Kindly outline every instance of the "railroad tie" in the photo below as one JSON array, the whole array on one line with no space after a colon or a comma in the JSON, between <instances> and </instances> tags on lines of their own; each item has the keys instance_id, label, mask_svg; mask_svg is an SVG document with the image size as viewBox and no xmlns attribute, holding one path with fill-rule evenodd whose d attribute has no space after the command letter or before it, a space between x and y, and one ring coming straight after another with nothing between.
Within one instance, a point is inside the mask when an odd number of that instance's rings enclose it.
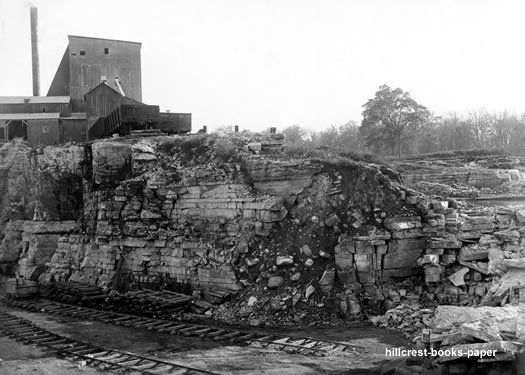
<instances>
[{"instance_id":1,"label":"railroad tie","mask_svg":"<svg viewBox=\"0 0 525 375\"><path fill-rule=\"evenodd\" d=\"M193 325L192 326L185 328L179 330L178 333L183 335L186 336L192 336L195 331L200 329L201 327Z\"/></svg>"},{"instance_id":2,"label":"railroad tie","mask_svg":"<svg viewBox=\"0 0 525 375\"><path fill-rule=\"evenodd\" d=\"M152 329L153 329L158 332L165 332L167 329L177 323L171 322L167 322L169 323L163 322L162 324L155 326L149 328Z\"/></svg>"},{"instance_id":3,"label":"railroad tie","mask_svg":"<svg viewBox=\"0 0 525 375\"><path fill-rule=\"evenodd\" d=\"M256 336L256 334L252 333L248 333L241 336L235 337L234 337L229 341L234 342L251 341L249 340Z\"/></svg>"},{"instance_id":4,"label":"railroad tie","mask_svg":"<svg viewBox=\"0 0 525 375\"><path fill-rule=\"evenodd\" d=\"M242 332L238 331L234 331L234 332L227 333L222 335L216 336L213 339L217 341L225 340L228 339L233 338L237 336L242 335Z\"/></svg>"},{"instance_id":5,"label":"railroad tie","mask_svg":"<svg viewBox=\"0 0 525 375\"><path fill-rule=\"evenodd\" d=\"M189 326L190 325L183 323L185 324L178 324L174 326L169 328L168 332L173 335L178 334L178 332L179 330Z\"/></svg>"}]
</instances>

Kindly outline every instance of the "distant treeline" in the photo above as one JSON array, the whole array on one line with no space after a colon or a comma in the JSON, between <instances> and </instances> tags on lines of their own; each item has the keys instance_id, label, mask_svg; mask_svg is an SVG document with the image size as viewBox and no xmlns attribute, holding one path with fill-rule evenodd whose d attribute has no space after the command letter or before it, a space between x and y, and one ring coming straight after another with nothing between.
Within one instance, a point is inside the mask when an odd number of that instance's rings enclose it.
<instances>
[{"instance_id":1,"label":"distant treeline","mask_svg":"<svg viewBox=\"0 0 525 375\"><path fill-rule=\"evenodd\" d=\"M525 152L525 113L518 115L507 111L492 113L483 109L472 111L465 115L450 113L443 115L435 115L412 98L409 93L399 88L392 89L387 85L381 85L375 95L363 105L363 118L360 126L352 120L341 126L332 126L325 130L311 132L297 125L287 127L283 131L286 135L286 146L291 152L302 153L322 149L344 153L363 153L378 156L405 156L463 150L500 150L516 154ZM232 131L231 127L223 127L220 131Z\"/></svg>"},{"instance_id":2,"label":"distant treeline","mask_svg":"<svg viewBox=\"0 0 525 375\"><path fill-rule=\"evenodd\" d=\"M413 127L401 136L401 155L412 155L441 152L456 150L488 149L502 150L514 154L525 153L525 114L517 115L509 112L493 113L483 110L478 110L461 117L458 113L451 113L441 116L431 116L421 124ZM398 156L398 150L394 140L383 139L379 137L375 143L360 125L351 121L343 125L330 127L326 130L315 132L310 132L296 125L287 127L283 131L286 135L286 143L293 148L328 148L335 151L346 152L363 152L372 153L382 156Z\"/></svg>"}]
</instances>

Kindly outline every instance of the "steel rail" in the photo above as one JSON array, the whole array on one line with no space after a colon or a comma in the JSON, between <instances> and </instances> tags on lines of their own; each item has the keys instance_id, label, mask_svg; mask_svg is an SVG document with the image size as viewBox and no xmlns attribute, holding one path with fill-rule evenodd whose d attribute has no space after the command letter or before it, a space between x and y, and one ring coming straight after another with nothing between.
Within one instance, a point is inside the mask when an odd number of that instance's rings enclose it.
<instances>
[{"instance_id":1,"label":"steel rail","mask_svg":"<svg viewBox=\"0 0 525 375\"><path fill-rule=\"evenodd\" d=\"M179 320L167 320L94 309L47 300L6 300L12 306L34 311L41 311L46 313L62 315L98 321L109 324L146 329L169 334L189 337L194 336L215 341L226 341L236 344L244 344L259 347L270 348L292 352L319 355L338 352L354 352L363 347L342 342L302 336L286 335L270 333L265 334L206 324L197 324Z\"/></svg>"},{"instance_id":2,"label":"steel rail","mask_svg":"<svg viewBox=\"0 0 525 375\"><path fill-rule=\"evenodd\" d=\"M102 370L110 370L121 369L147 375L155 375L176 373L181 374L216 374L210 371L199 369L193 367L127 352L113 349L109 349L82 341L62 336L42 328L28 320L17 317L5 312L0 312L0 333L17 340L21 341L25 344L33 344L74 360L85 360L87 364L96 367L105 366Z\"/></svg>"}]
</instances>

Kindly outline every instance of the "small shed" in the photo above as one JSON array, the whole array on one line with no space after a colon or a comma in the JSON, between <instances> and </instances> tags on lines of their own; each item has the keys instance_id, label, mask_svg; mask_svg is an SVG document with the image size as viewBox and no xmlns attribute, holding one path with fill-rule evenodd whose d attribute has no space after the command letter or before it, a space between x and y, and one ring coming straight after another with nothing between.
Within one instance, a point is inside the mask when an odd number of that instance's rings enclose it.
<instances>
[{"instance_id":1,"label":"small shed","mask_svg":"<svg viewBox=\"0 0 525 375\"><path fill-rule=\"evenodd\" d=\"M16 138L26 139L29 145L33 147L55 145L59 143L59 123L60 113L0 113L0 141L7 141Z\"/></svg>"}]
</instances>

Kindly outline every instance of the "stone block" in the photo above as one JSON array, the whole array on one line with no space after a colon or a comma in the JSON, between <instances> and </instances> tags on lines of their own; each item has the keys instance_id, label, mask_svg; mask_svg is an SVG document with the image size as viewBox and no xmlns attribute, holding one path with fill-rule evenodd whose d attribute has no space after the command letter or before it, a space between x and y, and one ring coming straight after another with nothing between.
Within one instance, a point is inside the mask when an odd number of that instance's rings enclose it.
<instances>
[{"instance_id":1,"label":"stone block","mask_svg":"<svg viewBox=\"0 0 525 375\"><path fill-rule=\"evenodd\" d=\"M337 277L342 284L346 286L347 286L351 284L355 284L357 281L357 277L356 270L354 269L347 269L343 270L337 270Z\"/></svg>"},{"instance_id":2,"label":"stone block","mask_svg":"<svg viewBox=\"0 0 525 375\"><path fill-rule=\"evenodd\" d=\"M386 245L377 245L376 248L376 253L379 254L386 254L388 250L388 245L384 244Z\"/></svg>"},{"instance_id":3,"label":"stone block","mask_svg":"<svg viewBox=\"0 0 525 375\"><path fill-rule=\"evenodd\" d=\"M414 237L409 239L394 239L389 241L388 246L388 253L395 252L404 252L418 250L423 251L426 247L426 239L422 238L415 239Z\"/></svg>"},{"instance_id":4,"label":"stone block","mask_svg":"<svg viewBox=\"0 0 525 375\"><path fill-rule=\"evenodd\" d=\"M394 252L390 252L384 255L383 262L383 269L387 270L390 269L405 268L409 268L418 267L417 261L423 254L423 249L419 250L403 251Z\"/></svg>"},{"instance_id":5,"label":"stone block","mask_svg":"<svg viewBox=\"0 0 525 375\"><path fill-rule=\"evenodd\" d=\"M471 221L468 221L460 223L459 228L462 231L478 231L484 233L489 233L493 231L495 227L494 223L493 222L483 223L475 223Z\"/></svg>"},{"instance_id":6,"label":"stone block","mask_svg":"<svg viewBox=\"0 0 525 375\"><path fill-rule=\"evenodd\" d=\"M337 246L335 248L335 252L338 253L355 253L355 243L352 239L346 238L342 240L341 240Z\"/></svg>"},{"instance_id":7,"label":"stone block","mask_svg":"<svg viewBox=\"0 0 525 375\"><path fill-rule=\"evenodd\" d=\"M323 274L318 283L320 288L322 292L327 293L333 288L333 286L335 278L335 270L325 270Z\"/></svg>"},{"instance_id":8,"label":"stone block","mask_svg":"<svg viewBox=\"0 0 525 375\"><path fill-rule=\"evenodd\" d=\"M424 271L425 275L425 282L428 283L436 283L440 281L441 279L441 267L437 266L433 266L431 267L425 267Z\"/></svg>"},{"instance_id":9,"label":"stone block","mask_svg":"<svg viewBox=\"0 0 525 375\"><path fill-rule=\"evenodd\" d=\"M384 218L383 224L386 228L392 231L403 231L407 230L421 227L421 219L418 215L413 217L400 217Z\"/></svg>"},{"instance_id":10,"label":"stone block","mask_svg":"<svg viewBox=\"0 0 525 375\"><path fill-rule=\"evenodd\" d=\"M375 275L374 271L357 271L357 280L362 284L374 284L375 280Z\"/></svg>"},{"instance_id":11,"label":"stone block","mask_svg":"<svg viewBox=\"0 0 525 375\"><path fill-rule=\"evenodd\" d=\"M518 241L520 238L520 234L518 230L514 230L509 229L505 230L494 232L494 236L500 240L507 242L511 242Z\"/></svg>"},{"instance_id":12,"label":"stone block","mask_svg":"<svg viewBox=\"0 0 525 375\"><path fill-rule=\"evenodd\" d=\"M462 247L459 251L459 254L458 254L461 259L465 261L482 260L488 259L488 253L489 247L483 246L477 244L473 244Z\"/></svg>"},{"instance_id":13,"label":"stone block","mask_svg":"<svg viewBox=\"0 0 525 375\"><path fill-rule=\"evenodd\" d=\"M459 240L454 237L450 236L452 237L433 237L428 241L428 245L426 245L430 248L438 248L456 249L461 247L463 242Z\"/></svg>"},{"instance_id":14,"label":"stone block","mask_svg":"<svg viewBox=\"0 0 525 375\"><path fill-rule=\"evenodd\" d=\"M166 240L162 239L159 239L154 241L154 247L157 247L161 248L166 246Z\"/></svg>"},{"instance_id":15,"label":"stone block","mask_svg":"<svg viewBox=\"0 0 525 375\"><path fill-rule=\"evenodd\" d=\"M355 254L354 256L355 268L359 271L370 271L371 269L371 255L365 254Z\"/></svg>"},{"instance_id":16,"label":"stone block","mask_svg":"<svg viewBox=\"0 0 525 375\"><path fill-rule=\"evenodd\" d=\"M418 267L414 268L404 268L385 270L384 268L381 274L381 281L387 281L396 278L404 278L423 274L423 268L421 267Z\"/></svg>"},{"instance_id":17,"label":"stone block","mask_svg":"<svg viewBox=\"0 0 525 375\"><path fill-rule=\"evenodd\" d=\"M513 259L506 259L502 260L502 265L507 268L512 268L525 270L525 257L521 257L523 258Z\"/></svg>"},{"instance_id":18,"label":"stone block","mask_svg":"<svg viewBox=\"0 0 525 375\"><path fill-rule=\"evenodd\" d=\"M439 256L434 254L424 254L423 257L418 260L418 263L422 265L439 265Z\"/></svg>"},{"instance_id":19,"label":"stone block","mask_svg":"<svg viewBox=\"0 0 525 375\"><path fill-rule=\"evenodd\" d=\"M456 254L454 253L449 253L447 254L443 254L441 257L441 261L445 264L453 264L456 260Z\"/></svg>"},{"instance_id":20,"label":"stone block","mask_svg":"<svg viewBox=\"0 0 525 375\"><path fill-rule=\"evenodd\" d=\"M463 231L458 231L458 233L456 235L459 240L471 240L480 239L484 234L479 231L465 231L461 230Z\"/></svg>"},{"instance_id":21,"label":"stone block","mask_svg":"<svg viewBox=\"0 0 525 375\"><path fill-rule=\"evenodd\" d=\"M441 230L437 227L437 223L436 222L436 226L424 226L422 229L423 233L426 234L435 234L439 232Z\"/></svg>"},{"instance_id":22,"label":"stone block","mask_svg":"<svg viewBox=\"0 0 525 375\"><path fill-rule=\"evenodd\" d=\"M412 229L401 231L393 231L392 234L392 238L397 239L401 239L414 238L423 237L424 235L422 228L414 228L416 229Z\"/></svg>"},{"instance_id":23,"label":"stone block","mask_svg":"<svg viewBox=\"0 0 525 375\"><path fill-rule=\"evenodd\" d=\"M352 269L353 269L353 254L349 253L337 253L336 251L335 256L335 263L337 268L341 270Z\"/></svg>"},{"instance_id":24,"label":"stone block","mask_svg":"<svg viewBox=\"0 0 525 375\"><path fill-rule=\"evenodd\" d=\"M375 253L375 248L371 241L355 241L355 248L356 254L371 254Z\"/></svg>"},{"instance_id":25,"label":"stone block","mask_svg":"<svg viewBox=\"0 0 525 375\"><path fill-rule=\"evenodd\" d=\"M491 247L488 251L488 260L489 258L488 266L488 270L489 274L496 274L501 269L503 260L505 259L505 255L501 248L497 247Z\"/></svg>"},{"instance_id":26,"label":"stone block","mask_svg":"<svg viewBox=\"0 0 525 375\"><path fill-rule=\"evenodd\" d=\"M389 231L379 230L375 230L365 235L360 235L351 237L355 240L360 241L383 241L387 240L391 238L391 234ZM341 240L341 238L346 238L345 236L341 235L339 239Z\"/></svg>"},{"instance_id":27,"label":"stone block","mask_svg":"<svg viewBox=\"0 0 525 375\"><path fill-rule=\"evenodd\" d=\"M467 267L463 267L463 268L453 274L449 276L449 279L455 287L465 285L464 276L469 272L469 268Z\"/></svg>"},{"instance_id":28,"label":"stone block","mask_svg":"<svg viewBox=\"0 0 525 375\"><path fill-rule=\"evenodd\" d=\"M449 204L449 202L447 201L433 201L431 204L433 209L435 210L444 211L448 208Z\"/></svg>"}]
</instances>

